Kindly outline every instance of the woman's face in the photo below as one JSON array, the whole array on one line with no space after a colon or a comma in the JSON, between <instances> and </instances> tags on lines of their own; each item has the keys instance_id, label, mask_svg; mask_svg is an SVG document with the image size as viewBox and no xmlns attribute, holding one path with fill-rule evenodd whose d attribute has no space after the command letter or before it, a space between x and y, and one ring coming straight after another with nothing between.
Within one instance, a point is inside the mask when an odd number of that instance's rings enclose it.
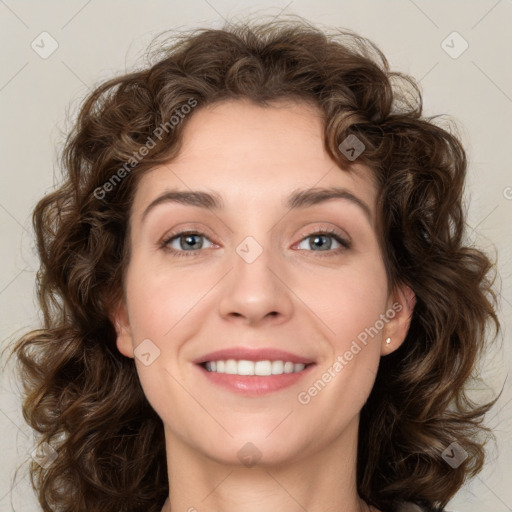
<instances>
[{"instance_id":1,"label":"woman's face","mask_svg":"<svg viewBox=\"0 0 512 512\"><path fill-rule=\"evenodd\" d=\"M375 205L377 192L367 168L356 163L352 172L341 170L324 150L321 115L308 104L277 103L271 108L258 107L244 101L229 101L195 112L186 127L181 153L173 162L150 171L141 180L134 198L130 224L131 257L125 281L126 301L115 313L119 351L135 360L145 395L164 423L168 444L179 444L220 462L240 464L249 459L271 464L312 454L332 444L344 432L356 433L358 414L371 390L381 356L396 349L406 336L410 306L403 289L388 297L386 273L376 233ZM337 191L337 197L318 193L319 189Z\"/></svg>"}]
</instances>

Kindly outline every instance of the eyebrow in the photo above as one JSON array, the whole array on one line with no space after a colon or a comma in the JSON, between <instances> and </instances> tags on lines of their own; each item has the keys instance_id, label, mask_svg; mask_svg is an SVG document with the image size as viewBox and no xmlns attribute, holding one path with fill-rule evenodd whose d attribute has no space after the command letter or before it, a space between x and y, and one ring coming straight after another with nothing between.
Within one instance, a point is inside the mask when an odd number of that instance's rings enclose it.
<instances>
[{"instance_id":1,"label":"eyebrow","mask_svg":"<svg viewBox=\"0 0 512 512\"><path fill-rule=\"evenodd\" d=\"M372 215L371 210L365 202L351 192L346 189L338 187L331 188L318 188L298 189L293 191L288 197L284 205L287 208L293 210L306 208L317 205L332 199L341 199L349 201L353 204L357 205L365 214L369 221L372 222ZM157 206L166 203L176 203L190 206L194 206L217 211L223 209L224 205L222 198L218 193L214 193L201 191L186 191L174 189L165 192L153 200L145 209L142 215L142 222L146 218L149 212Z\"/></svg>"}]
</instances>

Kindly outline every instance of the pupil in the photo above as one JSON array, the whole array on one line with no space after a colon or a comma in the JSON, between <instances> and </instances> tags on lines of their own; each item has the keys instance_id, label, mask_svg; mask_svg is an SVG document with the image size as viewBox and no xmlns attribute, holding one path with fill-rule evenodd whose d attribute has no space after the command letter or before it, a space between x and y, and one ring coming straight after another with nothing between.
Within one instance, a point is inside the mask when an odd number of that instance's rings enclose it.
<instances>
[{"instance_id":1,"label":"pupil","mask_svg":"<svg viewBox=\"0 0 512 512\"><path fill-rule=\"evenodd\" d=\"M323 239L324 241L327 237L324 235L316 235L314 239L314 242L316 245L317 241L318 241ZM322 248L320 243L320 245L318 245L316 246ZM330 243L326 244L329 246L330 246ZM327 248L329 248L328 246Z\"/></svg>"},{"instance_id":2,"label":"pupil","mask_svg":"<svg viewBox=\"0 0 512 512\"><path fill-rule=\"evenodd\" d=\"M194 244L194 239L197 238L197 235L187 235L183 238L185 238L185 243L192 246L193 248ZM201 244L197 244L195 245L199 245Z\"/></svg>"}]
</instances>

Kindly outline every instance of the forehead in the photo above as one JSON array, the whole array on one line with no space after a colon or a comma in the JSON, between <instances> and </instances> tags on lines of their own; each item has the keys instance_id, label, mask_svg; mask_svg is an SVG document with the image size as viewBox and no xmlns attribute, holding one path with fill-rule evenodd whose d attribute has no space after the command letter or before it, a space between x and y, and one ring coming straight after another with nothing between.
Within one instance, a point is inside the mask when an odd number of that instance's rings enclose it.
<instances>
[{"instance_id":1,"label":"forehead","mask_svg":"<svg viewBox=\"0 0 512 512\"><path fill-rule=\"evenodd\" d=\"M321 111L313 104L286 100L275 102L270 106L262 107L245 100L229 100L205 107L193 112L184 129L182 145L179 155L167 164L156 167L143 176L137 188L133 211L139 211L165 189L197 190L214 191L226 198L225 203L240 207L246 207L254 203L275 203L295 190L311 187L342 187L356 194L368 204L373 211L376 193L370 168L359 164L352 164L350 171L341 169L324 148L324 122Z\"/></svg>"}]
</instances>

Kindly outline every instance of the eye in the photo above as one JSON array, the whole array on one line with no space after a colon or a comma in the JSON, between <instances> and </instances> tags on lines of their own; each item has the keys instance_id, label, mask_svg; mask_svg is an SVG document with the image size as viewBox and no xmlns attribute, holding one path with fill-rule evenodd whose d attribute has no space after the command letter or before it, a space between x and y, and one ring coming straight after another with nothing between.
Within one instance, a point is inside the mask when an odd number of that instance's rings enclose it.
<instances>
[{"instance_id":1,"label":"eye","mask_svg":"<svg viewBox=\"0 0 512 512\"><path fill-rule=\"evenodd\" d=\"M191 256L196 252L204 248L203 239L209 240L204 233L193 231L185 231L183 232L175 233L163 240L161 245L163 249L177 256Z\"/></svg>"},{"instance_id":2,"label":"eye","mask_svg":"<svg viewBox=\"0 0 512 512\"><path fill-rule=\"evenodd\" d=\"M337 254L350 248L352 244L341 235L341 234L334 230L327 229L320 231L310 233L302 240L298 246L298 248L304 250L318 248L318 251L314 250L311 252L328 252ZM333 241L339 246L333 248ZM302 247L300 246L306 243L306 247Z\"/></svg>"},{"instance_id":3,"label":"eye","mask_svg":"<svg viewBox=\"0 0 512 512\"><path fill-rule=\"evenodd\" d=\"M170 234L160 244L161 248L172 255L179 257L196 256L200 253L202 249L209 248L204 246L204 239L211 243L210 248L215 245L204 233L197 231L193 231L189 230ZM326 256L336 254L348 250L351 246L351 242L344 237L337 231L330 229L323 230L310 233L303 237L297 247L302 250L314 249L310 252L326 252ZM335 246L333 248L333 240ZM302 246L306 243L306 247Z\"/></svg>"}]
</instances>

